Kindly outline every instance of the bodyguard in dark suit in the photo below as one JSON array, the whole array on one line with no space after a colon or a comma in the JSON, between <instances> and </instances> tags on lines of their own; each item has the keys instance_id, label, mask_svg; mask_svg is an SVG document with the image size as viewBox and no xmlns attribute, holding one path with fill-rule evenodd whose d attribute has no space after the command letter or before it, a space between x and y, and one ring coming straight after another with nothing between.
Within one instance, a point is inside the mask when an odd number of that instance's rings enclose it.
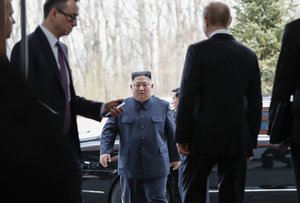
<instances>
[{"instance_id":1,"label":"bodyguard in dark suit","mask_svg":"<svg viewBox=\"0 0 300 203\"><path fill-rule=\"evenodd\" d=\"M289 102L292 95L293 97L292 110L293 122L291 126L292 134L289 140L291 151L292 161L294 169L296 181L296 185L298 194L298 202L300 202L300 194L299 190L300 184L300 57L300 19L298 19L286 24L282 40L281 50L277 64L273 88L270 107L269 111L270 115L276 111L277 106L279 102ZM270 120L269 122L271 123L274 121ZM270 119L273 117L269 117Z\"/></svg>"},{"instance_id":2,"label":"bodyguard in dark suit","mask_svg":"<svg viewBox=\"0 0 300 203\"><path fill-rule=\"evenodd\" d=\"M37 27L35 31L28 36L28 77L26 81L30 90L40 104L44 106L53 117L58 126L59 130L63 135L59 140L65 149L65 153L61 155L68 157L64 168L69 169L69 177L70 187L65 189L70 198L67 202L73 202L71 203L81 202L81 179L80 156L80 149L76 119L76 115L87 117L101 122L101 112L110 111L113 116L117 115L122 110L110 107L114 107L120 100L116 100L105 104L98 102L90 101L76 95L72 80L71 71L68 61L67 48L59 39L61 36L68 35L77 24L77 18L79 14L79 9L77 5L77 0L46 0L44 7L44 20L42 24ZM12 50L11 60L13 64L21 70L20 57L20 43L17 43Z\"/></svg>"},{"instance_id":3,"label":"bodyguard in dark suit","mask_svg":"<svg viewBox=\"0 0 300 203\"><path fill-rule=\"evenodd\" d=\"M133 96L124 100L125 102L124 112L117 118L110 118L105 125L101 136L100 153L100 162L105 168L111 159L110 154L112 151L116 137L119 136L120 140L119 158L118 167L118 172L120 176L123 202L130 203L141 203L145 202L152 203L160 203L167 202L166 195L166 191L167 177L170 172L170 166L175 170L180 166L180 158L176 147L175 138L175 126L171 109L169 107L169 103L152 95L153 84L151 78L151 72L148 71L132 72L132 84L130 85ZM146 201L142 194L146 195Z\"/></svg>"},{"instance_id":4,"label":"bodyguard in dark suit","mask_svg":"<svg viewBox=\"0 0 300 203\"><path fill-rule=\"evenodd\" d=\"M212 2L205 7L203 13L204 31L208 39L189 46L184 67L180 89L176 126L176 139L180 153L187 155L183 181L183 189L185 193L184 203L205 203L206 197L207 179L214 165L218 166L219 190L219 203L239 203L243 201L246 167L246 160L253 155L252 149L256 147L260 126L262 101L261 92L260 73L257 58L254 52L234 39L234 37L227 31L231 21L230 9L226 4L219 2Z\"/></svg>"},{"instance_id":5,"label":"bodyguard in dark suit","mask_svg":"<svg viewBox=\"0 0 300 203\"><path fill-rule=\"evenodd\" d=\"M2 164L2 168L1 172L6 175L1 176L1 185L2 183L1 198L7 202L30 202L34 203L47 202L68 202L65 196L65 190L69 184L68 176L69 171L65 170L64 163L68 160L63 156L64 148L58 140L62 135L59 131L51 113L32 96L19 72L11 65L6 55L0 57L0 93L1 97L0 102L0 143L2 143L0 153ZM12 30L12 26L15 22L12 15L14 11L12 7L11 0L6 0L6 11L5 16L6 38L10 37ZM18 189L18 195L15 194ZM30 187L27 186L30 182Z\"/></svg>"}]
</instances>

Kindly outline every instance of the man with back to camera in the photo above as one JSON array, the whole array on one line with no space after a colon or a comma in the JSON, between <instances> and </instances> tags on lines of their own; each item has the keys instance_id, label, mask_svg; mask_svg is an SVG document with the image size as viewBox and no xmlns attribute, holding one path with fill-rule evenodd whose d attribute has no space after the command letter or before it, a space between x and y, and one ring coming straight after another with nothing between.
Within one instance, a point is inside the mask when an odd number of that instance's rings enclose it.
<instances>
[{"instance_id":1,"label":"man with back to camera","mask_svg":"<svg viewBox=\"0 0 300 203\"><path fill-rule=\"evenodd\" d=\"M100 162L105 168L111 160L110 154L112 151L116 137L119 136L120 140L118 171L120 178L120 184L122 191L122 202L131 203L141 203L145 202L158 203L167 203L166 193L167 177L170 172L170 166L174 171L180 166L180 160L175 141L175 124L173 118L172 112L167 101L162 100L152 94L153 86L150 71L138 71L131 74L132 82L130 86L133 96L123 100L125 103L124 112L115 118L109 118L103 128L100 145Z\"/></svg>"},{"instance_id":2,"label":"man with back to camera","mask_svg":"<svg viewBox=\"0 0 300 203\"><path fill-rule=\"evenodd\" d=\"M80 151L80 146L77 126L76 115L80 115L94 120L101 121L101 113L110 111L112 116L116 116L123 110L114 107L122 100L116 100L106 103L91 101L76 95L72 80L71 71L68 60L67 48L59 39L63 36L68 35L77 24L79 9L77 4L78 0L46 0L44 4L44 22L38 26L35 31L28 36L28 74L27 83L29 88L38 101L50 112L58 125L62 135L59 140L65 149L64 156L68 157L65 167L69 169L69 187L66 188L66 194L69 194L69 199L65 201L74 203L78 202L82 202L81 191L81 180ZM17 43L12 50L11 61L21 72L20 57L20 43Z\"/></svg>"},{"instance_id":3,"label":"man with back to camera","mask_svg":"<svg viewBox=\"0 0 300 203\"><path fill-rule=\"evenodd\" d=\"M183 188L183 174L186 163L185 165L185 155L181 155L181 163L180 168L179 166L177 173L178 171L178 187L180 196L182 203L184 200L184 198L185 194ZM173 94L172 99L173 107L174 119L176 122L176 113L178 108L179 100L180 87L179 87L172 90ZM208 203L210 202L209 193L209 178L207 181L207 190L206 203ZM175 176L176 178L176 175Z\"/></svg>"},{"instance_id":4,"label":"man with back to camera","mask_svg":"<svg viewBox=\"0 0 300 203\"><path fill-rule=\"evenodd\" d=\"M203 28L208 39L191 45L188 49L180 87L179 104L177 112L176 131L176 139L180 153L187 156L183 179L183 189L186 195L183 203L204 203L206 199L207 179L214 165L217 164L219 184L219 203L238 203L243 202L246 173L246 160L253 155L253 150L257 145L257 139L260 128L262 101L261 92L260 71L256 54L248 48L235 40L228 30L231 21L230 8L222 2L211 2L204 8L203 17Z\"/></svg>"},{"instance_id":5,"label":"man with back to camera","mask_svg":"<svg viewBox=\"0 0 300 203\"><path fill-rule=\"evenodd\" d=\"M282 41L280 53L277 63L273 87L272 92L271 101L269 111L269 127L273 122L274 116L278 105L282 102L289 102L292 96L293 99L291 111L292 113L292 122L290 128L292 129L286 129L286 131L291 130L291 135L286 142L283 142L281 146L287 147L290 146L291 155L294 172L297 191L298 202L300 203L300 135L300 91L300 85L299 81L300 75L299 68L300 70L300 58L299 60L300 52L300 18L295 20L285 25Z\"/></svg>"}]
</instances>

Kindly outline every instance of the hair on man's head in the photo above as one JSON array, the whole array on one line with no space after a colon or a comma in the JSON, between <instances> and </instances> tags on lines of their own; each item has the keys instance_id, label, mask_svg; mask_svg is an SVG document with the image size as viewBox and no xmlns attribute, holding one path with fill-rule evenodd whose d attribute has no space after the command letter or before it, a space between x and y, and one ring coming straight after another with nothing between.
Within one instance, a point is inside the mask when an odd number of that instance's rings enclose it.
<instances>
[{"instance_id":1,"label":"hair on man's head","mask_svg":"<svg viewBox=\"0 0 300 203\"><path fill-rule=\"evenodd\" d=\"M65 5L68 0L46 0L43 7L44 17L44 19L46 19L49 13L52 8L56 8L62 10L64 9ZM75 0L75 2L77 2L80 0Z\"/></svg>"},{"instance_id":2,"label":"hair on man's head","mask_svg":"<svg viewBox=\"0 0 300 203\"><path fill-rule=\"evenodd\" d=\"M131 78L133 81L136 77L140 76L144 76L149 78L150 80L151 78L151 72L149 71L135 71L137 72L132 72L131 74Z\"/></svg>"},{"instance_id":3,"label":"hair on man's head","mask_svg":"<svg viewBox=\"0 0 300 203\"><path fill-rule=\"evenodd\" d=\"M172 91L174 94L174 96L178 97L180 92L180 88L179 87L177 88L172 90Z\"/></svg>"},{"instance_id":4,"label":"hair on man's head","mask_svg":"<svg viewBox=\"0 0 300 203\"><path fill-rule=\"evenodd\" d=\"M231 20L231 16L230 9L227 4L226 4L222 2L210 2L204 9L203 16L208 18L208 19L212 25L218 25L227 26L230 24Z\"/></svg>"}]
</instances>

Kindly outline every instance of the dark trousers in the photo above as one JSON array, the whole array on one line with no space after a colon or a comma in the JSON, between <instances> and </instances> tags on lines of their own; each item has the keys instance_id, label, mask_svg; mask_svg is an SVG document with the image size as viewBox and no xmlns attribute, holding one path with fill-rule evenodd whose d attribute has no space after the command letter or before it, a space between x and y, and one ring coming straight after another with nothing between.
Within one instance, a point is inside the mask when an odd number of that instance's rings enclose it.
<instances>
[{"instance_id":1,"label":"dark trousers","mask_svg":"<svg viewBox=\"0 0 300 203\"><path fill-rule=\"evenodd\" d=\"M297 193L298 201L300 203L300 144L292 144L291 147L291 151L292 161L295 177L295 181L297 189Z\"/></svg>"},{"instance_id":2,"label":"dark trousers","mask_svg":"<svg viewBox=\"0 0 300 203\"><path fill-rule=\"evenodd\" d=\"M185 195L185 191L183 189L183 176L186 166L187 165L185 159L186 161L186 157L184 156L180 157L182 158L181 160L181 164L178 170L178 187L181 200L181 202L184 202ZM207 179L207 183L206 196L206 203L209 203L210 202L209 193L209 179Z\"/></svg>"},{"instance_id":3,"label":"dark trousers","mask_svg":"<svg viewBox=\"0 0 300 203\"><path fill-rule=\"evenodd\" d=\"M183 190L185 194L183 203L206 203L207 199L207 183L208 177L214 165L217 164L217 168L219 181L219 203L242 203L244 200L244 193L246 174L246 166L247 162L246 157L233 156L217 155L198 155L194 157L190 156L186 157L186 167L183 173Z\"/></svg>"},{"instance_id":4,"label":"dark trousers","mask_svg":"<svg viewBox=\"0 0 300 203\"><path fill-rule=\"evenodd\" d=\"M120 176L120 184L122 191L122 202L127 203L167 203L166 192L167 177L164 177L152 179L129 179L123 176Z\"/></svg>"},{"instance_id":5,"label":"dark trousers","mask_svg":"<svg viewBox=\"0 0 300 203\"><path fill-rule=\"evenodd\" d=\"M64 135L63 142L63 147L64 151L60 154L65 158L63 159L64 163L61 164L63 176L62 175L63 180L62 183L64 186L64 191L62 197L66 203L83 203L82 190L82 181L81 164L79 154L75 143L73 139L71 133Z\"/></svg>"}]
</instances>

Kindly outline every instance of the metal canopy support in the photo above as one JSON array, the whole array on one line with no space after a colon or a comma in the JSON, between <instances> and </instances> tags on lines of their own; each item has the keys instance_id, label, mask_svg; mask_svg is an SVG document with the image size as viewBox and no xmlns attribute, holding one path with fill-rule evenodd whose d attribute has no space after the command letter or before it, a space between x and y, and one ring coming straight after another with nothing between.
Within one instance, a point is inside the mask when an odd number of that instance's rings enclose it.
<instances>
[{"instance_id":1,"label":"metal canopy support","mask_svg":"<svg viewBox=\"0 0 300 203\"><path fill-rule=\"evenodd\" d=\"M5 56L6 54L6 38L5 23L6 7L6 0L0 0L0 56Z\"/></svg>"},{"instance_id":2,"label":"metal canopy support","mask_svg":"<svg viewBox=\"0 0 300 203\"><path fill-rule=\"evenodd\" d=\"M27 82L28 72L28 40L26 36L26 0L20 0L21 14L20 16L21 20L21 59L20 64L21 62L21 66L23 69L24 77L26 82Z\"/></svg>"}]
</instances>

